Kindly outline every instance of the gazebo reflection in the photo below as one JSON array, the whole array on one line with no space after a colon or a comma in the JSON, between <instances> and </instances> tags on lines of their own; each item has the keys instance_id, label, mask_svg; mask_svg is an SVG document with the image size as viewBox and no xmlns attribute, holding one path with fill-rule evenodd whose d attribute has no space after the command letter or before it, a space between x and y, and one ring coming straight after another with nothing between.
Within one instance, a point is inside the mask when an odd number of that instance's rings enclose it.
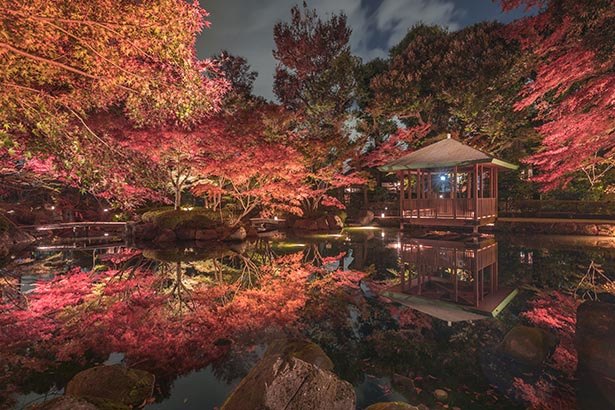
<instances>
[{"instance_id":1,"label":"gazebo reflection","mask_svg":"<svg viewBox=\"0 0 615 410\"><path fill-rule=\"evenodd\" d=\"M399 303L403 304L450 322L479 319L490 316L496 316L516 294L516 290L506 287L501 287L499 281L498 252L497 242L491 238L470 242L414 238L398 243L400 259L402 264L399 277L399 282L387 290L384 295Z\"/></svg>"}]
</instances>

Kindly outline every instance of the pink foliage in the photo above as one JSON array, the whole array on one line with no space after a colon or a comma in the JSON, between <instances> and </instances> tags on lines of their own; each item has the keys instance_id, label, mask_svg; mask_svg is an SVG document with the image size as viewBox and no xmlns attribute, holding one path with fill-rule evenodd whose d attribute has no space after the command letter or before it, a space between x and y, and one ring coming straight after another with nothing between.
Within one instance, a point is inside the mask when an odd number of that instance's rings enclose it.
<instances>
[{"instance_id":1,"label":"pink foliage","mask_svg":"<svg viewBox=\"0 0 615 410\"><path fill-rule=\"evenodd\" d=\"M507 26L510 36L518 40L524 48L532 53L537 61L536 78L525 86L515 107L518 111L534 107L542 124L536 128L543 137L541 150L526 160L540 171L536 178L546 190L565 186L579 170L585 171L592 185L598 181L601 169L613 166L615 158L615 79L613 56L598 56L600 40L588 41L584 37L591 35L603 35L609 20L615 16L615 9L596 5L596 10L586 10L583 4L572 1L504 0L502 4L506 11L525 3L526 7L545 6L538 15L522 19Z\"/></svg>"}]
</instances>

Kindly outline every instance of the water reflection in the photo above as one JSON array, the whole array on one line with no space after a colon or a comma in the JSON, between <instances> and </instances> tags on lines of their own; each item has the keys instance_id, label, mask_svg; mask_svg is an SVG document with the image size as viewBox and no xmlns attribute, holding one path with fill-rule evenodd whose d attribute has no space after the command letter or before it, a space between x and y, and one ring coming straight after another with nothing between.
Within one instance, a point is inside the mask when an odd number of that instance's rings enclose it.
<instances>
[{"instance_id":1,"label":"water reflection","mask_svg":"<svg viewBox=\"0 0 615 410\"><path fill-rule=\"evenodd\" d=\"M191 243L176 247L140 248L121 243L95 244L67 249L42 245L4 267L0 285L0 358L5 371L0 377L0 407L17 399L17 409L29 399L39 399L49 392L60 392L75 372L119 355L124 363L153 372L157 379L156 407L168 408L189 399L187 407L215 408L253 365L270 339L281 336L304 336L320 344L333 361L338 374L355 385L360 408L384 399L430 401L434 387L465 386L466 392L458 392L456 402L462 409L488 405L514 409L520 405L508 396L509 383L501 393L489 391L491 376L485 377L477 355L501 342L503 328L510 328L526 308L521 297L502 310L517 286L526 285L548 291L568 288L576 282L580 269L595 260L611 273L615 263L615 241L598 245L585 239L485 237L475 241L452 236L412 237L393 230L351 228L335 234L298 236L277 234L240 244ZM416 376L417 390L408 392L389 386L397 373ZM491 317L497 315L497 319L455 323L449 328L446 322ZM203 383L217 394L203 394ZM556 373L557 384L568 382ZM488 392L489 397L477 396L478 392ZM395 304L379 298L387 295Z\"/></svg>"},{"instance_id":2,"label":"water reflection","mask_svg":"<svg viewBox=\"0 0 615 410\"><path fill-rule=\"evenodd\" d=\"M482 238L471 240L447 240L407 238L402 242L397 242L396 246L399 251L402 265L399 271L399 282L386 290L385 295L398 302L448 322L481 319L480 315L491 316L497 315L517 292L513 287L500 287L498 263L498 242L493 238Z\"/></svg>"}]
</instances>

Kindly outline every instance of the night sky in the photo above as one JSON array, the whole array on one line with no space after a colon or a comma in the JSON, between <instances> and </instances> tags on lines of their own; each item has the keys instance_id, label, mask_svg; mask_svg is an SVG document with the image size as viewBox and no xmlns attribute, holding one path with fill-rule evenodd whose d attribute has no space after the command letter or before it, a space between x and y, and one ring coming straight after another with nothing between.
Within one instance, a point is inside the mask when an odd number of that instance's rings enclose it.
<instances>
[{"instance_id":1,"label":"night sky","mask_svg":"<svg viewBox=\"0 0 615 410\"><path fill-rule=\"evenodd\" d=\"M353 32L351 40L353 52L365 61L386 56L389 48L399 42L410 27L419 22L442 25L453 31L480 21L489 20L510 21L523 15L521 11L502 13L498 5L490 0L309 0L308 6L316 8L321 16L342 11L348 16L348 20ZM273 98L272 86L275 62L272 56L273 44L273 26L277 21L290 19L289 9L296 4L301 4L301 0L200 0L202 6L211 13L210 20L212 24L211 28L204 31L198 40L197 47L200 58L211 56L226 48L232 54L244 56L259 75L255 83L254 93L268 98Z\"/></svg>"}]
</instances>

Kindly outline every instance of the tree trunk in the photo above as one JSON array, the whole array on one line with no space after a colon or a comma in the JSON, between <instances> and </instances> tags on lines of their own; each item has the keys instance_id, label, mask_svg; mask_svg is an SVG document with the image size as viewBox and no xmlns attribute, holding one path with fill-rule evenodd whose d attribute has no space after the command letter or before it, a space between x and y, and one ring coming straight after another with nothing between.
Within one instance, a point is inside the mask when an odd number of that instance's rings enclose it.
<instances>
[{"instance_id":1,"label":"tree trunk","mask_svg":"<svg viewBox=\"0 0 615 410\"><path fill-rule=\"evenodd\" d=\"M180 186L176 186L175 188L175 192L174 209L177 210L180 208L181 202L181 188Z\"/></svg>"}]
</instances>

